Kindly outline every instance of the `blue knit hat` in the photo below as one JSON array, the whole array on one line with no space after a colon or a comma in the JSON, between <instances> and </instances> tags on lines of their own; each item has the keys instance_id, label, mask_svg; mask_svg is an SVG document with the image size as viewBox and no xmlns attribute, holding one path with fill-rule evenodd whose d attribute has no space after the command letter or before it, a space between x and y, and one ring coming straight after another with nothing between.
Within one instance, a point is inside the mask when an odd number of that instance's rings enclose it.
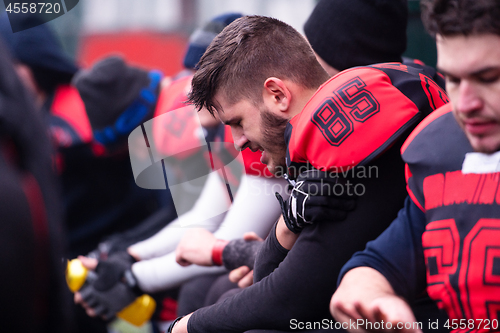
<instances>
[{"instance_id":1,"label":"blue knit hat","mask_svg":"<svg viewBox=\"0 0 500 333\"><path fill-rule=\"evenodd\" d=\"M10 22L6 12L0 15L0 35L4 40L14 59L30 67L34 72L36 81L42 86L51 86L58 83L57 80L61 80L65 83L69 83L72 77L78 69L74 62L66 55L55 35L38 15L20 13L12 16ZM36 23L41 23L38 26L14 33L12 32L11 23L20 26L32 26ZM45 82L38 82L40 80Z\"/></svg>"},{"instance_id":2,"label":"blue knit hat","mask_svg":"<svg viewBox=\"0 0 500 333\"><path fill-rule=\"evenodd\" d=\"M236 13L229 13L218 16L213 19L200 29L198 29L190 36L188 49L183 62L185 67L191 69L195 69L197 64L212 41L224 28L235 20L243 16L242 14Z\"/></svg>"}]
</instances>

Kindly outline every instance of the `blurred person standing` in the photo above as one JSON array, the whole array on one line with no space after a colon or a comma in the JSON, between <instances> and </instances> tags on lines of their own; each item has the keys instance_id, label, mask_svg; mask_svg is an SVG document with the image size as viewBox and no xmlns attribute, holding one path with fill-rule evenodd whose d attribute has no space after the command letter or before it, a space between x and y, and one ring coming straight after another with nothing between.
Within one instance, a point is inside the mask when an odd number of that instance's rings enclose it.
<instances>
[{"instance_id":1,"label":"blurred person standing","mask_svg":"<svg viewBox=\"0 0 500 333\"><path fill-rule=\"evenodd\" d=\"M66 224L68 232L70 256L86 253L94 249L102 238L117 231L127 229L145 218L158 208L160 204L154 192L138 188L133 181L129 158L126 150L108 152L101 145L96 144L85 106L76 88L69 84L78 70L77 66L65 53L55 35L45 23L13 34L6 13L0 19L0 33L9 47L15 60L15 67L25 85L33 94L50 133L56 152L54 162L62 180ZM12 18L18 26L27 26L43 22L41 18L35 15L16 15ZM102 118L106 115L97 115Z\"/></svg>"},{"instance_id":2,"label":"blurred person standing","mask_svg":"<svg viewBox=\"0 0 500 333\"><path fill-rule=\"evenodd\" d=\"M51 146L40 115L35 109L33 96L24 88L14 69L6 46L0 40L0 226L0 262L2 269L0 280L0 292L2 296L2 310L0 316L1 330L7 332L50 332L65 333L70 331L71 314L68 309L69 302L68 292L64 279L64 237L59 193L56 178L51 167Z\"/></svg>"}]
</instances>

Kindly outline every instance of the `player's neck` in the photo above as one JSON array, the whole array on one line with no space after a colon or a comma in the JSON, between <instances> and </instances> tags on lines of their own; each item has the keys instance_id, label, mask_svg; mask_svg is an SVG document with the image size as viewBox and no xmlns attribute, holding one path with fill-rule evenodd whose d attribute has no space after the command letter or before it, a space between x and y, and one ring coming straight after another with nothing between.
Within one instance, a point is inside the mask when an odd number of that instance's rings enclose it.
<instances>
[{"instance_id":1,"label":"player's neck","mask_svg":"<svg viewBox=\"0 0 500 333\"><path fill-rule=\"evenodd\" d=\"M295 92L293 101L290 106L290 110L289 115L291 116L290 119L302 112L302 111L308 102L312 97L315 94L316 90L314 89L304 89L302 88Z\"/></svg>"}]
</instances>

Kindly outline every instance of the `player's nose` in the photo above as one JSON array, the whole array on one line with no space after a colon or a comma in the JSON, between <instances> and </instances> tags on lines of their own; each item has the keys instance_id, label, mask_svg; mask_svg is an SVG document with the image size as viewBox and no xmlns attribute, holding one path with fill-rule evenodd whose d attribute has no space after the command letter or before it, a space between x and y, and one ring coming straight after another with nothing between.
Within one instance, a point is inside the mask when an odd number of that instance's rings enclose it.
<instances>
[{"instance_id":1,"label":"player's nose","mask_svg":"<svg viewBox=\"0 0 500 333\"><path fill-rule=\"evenodd\" d=\"M232 131L233 138L236 149L241 151L242 150L248 147L249 143L249 141L244 134L240 131L232 129L231 131Z\"/></svg>"},{"instance_id":2,"label":"player's nose","mask_svg":"<svg viewBox=\"0 0 500 333\"><path fill-rule=\"evenodd\" d=\"M459 87L458 92L457 101L455 107L457 111L464 114L468 114L481 109L483 102L481 96L479 95L477 87L473 83L468 80L462 80Z\"/></svg>"}]
</instances>

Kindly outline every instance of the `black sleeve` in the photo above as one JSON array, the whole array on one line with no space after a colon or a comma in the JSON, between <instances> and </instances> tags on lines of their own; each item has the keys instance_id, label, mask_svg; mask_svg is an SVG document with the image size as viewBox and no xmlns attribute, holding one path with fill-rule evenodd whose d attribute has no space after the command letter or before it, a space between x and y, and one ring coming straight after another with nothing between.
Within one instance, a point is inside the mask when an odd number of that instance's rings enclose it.
<instances>
[{"instance_id":1,"label":"black sleeve","mask_svg":"<svg viewBox=\"0 0 500 333\"><path fill-rule=\"evenodd\" d=\"M342 222L333 223L328 221L320 222L304 228L296 242L286 257L273 272L260 281L218 304L203 308L193 313L188 323L188 333L229 332L240 332L252 329L292 330L291 320L304 321L319 321L332 318L329 311L329 302L336 288L336 282L341 269L354 253L364 249L367 242L376 238L396 217L399 210L403 207L406 195L404 172L404 165L399 155L399 145L395 145L377 160L371 175L365 174L365 178L360 177L352 181L358 184L357 190L360 195L357 202L357 208Z\"/></svg>"},{"instance_id":2,"label":"black sleeve","mask_svg":"<svg viewBox=\"0 0 500 333\"><path fill-rule=\"evenodd\" d=\"M424 213L408 197L405 203L405 207L399 212L398 216L386 230L375 240L368 243L364 251L356 253L346 264L339 275L338 284L344 275L351 269L362 266L370 267L378 271L385 276L397 294L405 298L410 302L414 301L417 295L419 295L425 290L426 284L426 269L421 240L425 227L426 218Z\"/></svg>"},{"instance_id":3,"label":"black sleeve","mask_svg":"<svg viewBox=\"0 0 500 333\"><path fill-rule=\"evenodd\" d=\"M272 229L269 235L264 242L255 260L254 275L254 283L259 281L273 272L278 266L285 258L290 250L285 249L278 241L276 236L276 232L277 222Z\"/></svg>"}]
</instances>

